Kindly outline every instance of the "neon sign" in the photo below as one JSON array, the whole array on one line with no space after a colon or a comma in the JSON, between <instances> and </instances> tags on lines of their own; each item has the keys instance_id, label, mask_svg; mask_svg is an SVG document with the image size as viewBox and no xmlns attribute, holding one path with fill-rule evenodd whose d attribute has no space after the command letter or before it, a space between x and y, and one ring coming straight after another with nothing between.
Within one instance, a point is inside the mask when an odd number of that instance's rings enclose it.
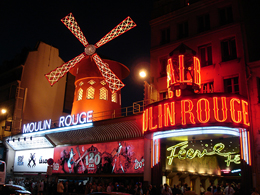
<instances>
[{"instance_id":1,"label":"neon sign","mask_svg":"<svg viewBox=\"0 0 260 195\"><path fill-rule=\"evenodd\" d=\"M236 164L240 164L241 163L240 158L240 154L238 154L235 152L229 152L223 153L222 150L224 150L225 146L223 143L219 143L215 144L211 152L210 153L207 149L203 149L203 151L197 150L199 149L194 150L193 148L186 149L188 146L188 141L185 141L170 147L166 150L171 152L169 156L167 156L167 159L169 159L168 164L168 165L172 165L173 159L176 158L181 159L179 160L189 159L193 159L196 157L201 158L205 156L218 155L223 157L227 157L225 161L227 166L229 167L232 162ZM179 149L179 151L178 152L175 150ZM209 145L205 144L206 147ZM232 159L232 155L234 156Z\"/></svg>"},{"instance_id":2,"label":"neon sign","mask_svg":"<svg viewBox=\"0 0 260 195\"><path fill-rule=\"evenodd\" d=\"M246 127L250 125L249 121L248 112L248 102L238 97L240 96L235 97L229 96L230 97L223 96L220 94L211 94L207 96L203 95L194 95L193 98L188 98L182 99L178 98L165 100L154 104L146 108L143 113L143 132L152 131L161 131L168 128L173 127L189 125L203 125L221 123L231 123L232 125L237 124L241 125Z\"/></svg>"},{"instance_id":3,"label":"neon sign","mask_svg":"<svg viewBox=\"0 0 260 195\"><path fill-rule=\"evenodd\" d=\"M76 115L72 115L62 116L59 118L59 122L58 127L67 127L76 125L80 124L84 124L92 122L92 117L93 111L89 111L87 112L83 112L74 116ZM47 130L50 130L51 128L51 119L47 120L28 123L23 125L23 133L29 133Z\"/></svg>"},{"instance_id":4,"label":"neon sign","mask_svg":"<svg viewBox=\"0 0 260 195\"><path fill-rule=\"evenodd\" d=\"M201 73L200 62L198 58L194 56L188 55L190 54L182 55L178 55L174 54L173 57L168 59L167 70L166 68L167 74L167 85L169 98L173 98L173 89L175 92L176 97L180 97L181 95L181 89L186 89L187 85L192 86L191 90L198 90L201 86Z\"/></svg>"}]
</instances>

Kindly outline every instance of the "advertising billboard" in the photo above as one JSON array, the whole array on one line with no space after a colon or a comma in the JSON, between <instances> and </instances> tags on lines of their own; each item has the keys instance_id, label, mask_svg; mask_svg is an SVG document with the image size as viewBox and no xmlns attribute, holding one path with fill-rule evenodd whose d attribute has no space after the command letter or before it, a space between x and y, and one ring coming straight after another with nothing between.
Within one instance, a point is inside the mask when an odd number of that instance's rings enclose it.
<instances>
[{"instance_id":1,"label":"advertising billboard","mask_svg":"<svg viewBox=\"0 0 260 195\"><path fill-rule=\"evenodd\" d=\"M195 173L220 175L224 172L240 169L241 167L240 149L239 138L237 137L233 137L231 138L227 138L203 140L194 140L179 142L174 142L173 141L171 145L167 145L166 159L166 170L182 171L186 171Z\"/></svg>"},{"instance_id":2,"label":"advertising billboard","mask_svg":"<svg viewBox=\"0 0 260 195\"><path fill-rule=\"evenodd\" d=\"M50 149L40 149L30 150L16 151L15 153L14 168L14 172L46 172L47 170L47 165L48 167L47 161L49 158L53 158L54 150L53 148L48 148Z\"/></svg>"},{"instance_id":3,"label":"advertising billboard","mask_svg":"<svg viewBox=\"0 0 260 195\"><path fill-rule=\"evenodd\" d=\"M139 140L133 140L101 143L81 145L61 147L56 147L54 150L54 156L53 173L59 173L90 174L111 174L138 173L143 173L144 169L144 143L143 138Z\"/></svg>"}]
</instances>

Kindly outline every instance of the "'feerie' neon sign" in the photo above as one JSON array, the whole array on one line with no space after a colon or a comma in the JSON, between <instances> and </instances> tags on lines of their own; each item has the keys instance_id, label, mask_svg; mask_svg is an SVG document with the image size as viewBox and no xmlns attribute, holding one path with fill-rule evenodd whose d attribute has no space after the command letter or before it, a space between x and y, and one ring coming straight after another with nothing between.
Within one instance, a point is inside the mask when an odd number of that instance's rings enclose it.
<instances>
[{"instance_id":1,"label":"'feerie' neon sign","mask_svg":"<svg viewBox=\"0 0 260 195\"><path fill-rule=\"evenodd\" d=\"M219 143L215 144L211 152L210 153L207 149L203 149L203 151L196 149L195 152L193 148L186 149L188 146L188 141L185 141L170 147L166 149L168 150L166 151L171 151L171 154L168 156L167 157L168 160L169 158L168 165L172 165L173 159L176 158L181 159L179 160L189 159L193 159L196 157L201 158L205 156L217 155L221 156L226 157L226 160L225 161L227 166L230 166L230 163L240 164L241 163L240 158L240 154L238 154L235 152L229 152L223 153L222 150L224 150L225 146L223 143ZM179 151L178 152L175 150L179 149ZM205 145L206 147L208 146L206 145ZM233 159L232 157L233 154Z\"/></svg>"},{"instance_id":2,"label":"'feerie' neon sign","mask_svg":"<svg viewBox=\"0 0 260 195\"><path fill-rule=\"evenodd\" d=\"M92 117L93 111L89 111L87 112L83 112L79 114L75 115L60 116L59 121L58 127L67 127L75 125L88 123L92 122ZM23 133L29 133L36 132L40 131L47 130L51 129L51 119L47 120L28 123L23 125Z\"/></svg>"},{"instance_id":3,"label":"'feerie' neon sign","mask_svg":"<svg viewBox=\"0 0 260 195\"><path fill-rule=\"evenodd\" d=\"M143 132L150 131L159 131L163 130L168 127L191 125L204 125L212 123L222 123L241 124L246 127L250 125L249 121L248 112L248 102L238 96L236 97L227 97L220 94L214 94L206 96L202 95L194 95L194 98L188 98L182 99L178 98L165 100L149 106L144 110L143 115Z\"/></svg>"}]
</instances>

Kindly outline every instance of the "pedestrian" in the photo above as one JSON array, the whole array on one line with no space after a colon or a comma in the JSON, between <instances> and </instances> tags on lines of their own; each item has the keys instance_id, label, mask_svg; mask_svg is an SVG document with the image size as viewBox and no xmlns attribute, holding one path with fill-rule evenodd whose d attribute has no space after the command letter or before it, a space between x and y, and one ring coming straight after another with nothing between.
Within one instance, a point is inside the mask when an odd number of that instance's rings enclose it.
<instances>
[{"instance_id":1,"label":"pedestrian","mask_svg":"<svg viewBox=\"0 0 260 195\"><path fill-rule=\"evenodd\" d=\"M112 186L112 182L111 181L107 187L106 191L108 192L112 192L112 188L113 190Z\"/></svg>"},{"instance_id":2,"label":"pedestrian","mask_svg":"<svg viewBox=\"0 0 260 195\"><path fill-rule=\"evenodd\" d=\"M211 193L211 187L210 185L207 189L207 192L206 190L205 195L213 195L213 193Z\"/></svg>"},{"instance_id":3,"label":"pedestrian","mask_svg":"<svg viewBox=\"0 0 260 195\"><path fill-rule=\"evenodd\" d=\"M162 192L162 195L172 195L172 193L168 185L166 183L165 187Z\"/></svg>"},{"instance_id":4,"label":"pedestrian","mask_svg":"<svg viewBox=\"0 0 260 195\"><path fill-rule=\"evenodd\" d=\"M221 188L222 187L218 186L216 192L215 191L214 195L223 195L222 191L221 193Z\"/></svg>"},{"instance_id":5,"label":"pedestrian","mask_svg":"<svg viewBox=\"0 0 260 195\"><path fill-rule=\"evenodd\" d=\"M44 181L42 180L40 180L38 185L38 189L39 195L43 195L44 189Z\"/></svg>"},{"instance_id":6,"label":"pedestrian","mask_svg":"<svg viewBox=\"0 0 260 195\"><path fill-rule=\"evenodd\" d=\"M200 186L200 195L204 195L205 191L205 190L202 185L201 183Z\"/></svg>"},{"instance_id":7,"label":"pedestrian","mask_svg":"<svg viewBox=\"0 0 260 195\"><path fill-rule=\"evenodd\" d=\"M13 179L12 181L11 177L8 183L10 184L14 184Z\"/></svg>"},{"instance_id":8,"label":"pedestrian","mask_svg":"<svg viewBox=\"0 0 260 195\"><path fill-rule=\"evenodd\" d=\"M197 195L193 190L192 192L190 187L187 187L186 191L185 191L184 195Z\"/></svg>"},{"instance_id":9,"label":"pedestrian","mask_svg":"<svg viewBox=\"0 0 260 195\"><path fill-rule=\"evenodd\" d=\"M57 194L62 195L64 191L64 186L61 180L60 180L58 184L57 185Z\"/></svg>"},{"instance_id":10,"label":"pedestrian","mask_svg":"<svg viewBox=\"0 0 260 195\"><path fill-rule=\"evenodd\" d=\"M224 193L226 195L233 195L235 192L231 185L231 183L228 183L228 186L225 188Z\"/></svg>"},{"instance_id":11,"label":"pedestrian","mask_svg":"<svg viewBox=\"0 0 260 195\"><path fill-rule=\"evenodd\" d=\"M146 193L146 195L151 195L152 187L152 185L150 184Z\"/></svg>"},{"instance_id":12,"label":"pedestrian","mask_svg":"<svg viewBox=\"0 0 260 195\"><path fill-rule=\"evenodd\" d=\"M253 188L253 193L250 195L259 195L257 188Z\"/></svg>"}]
</instances>

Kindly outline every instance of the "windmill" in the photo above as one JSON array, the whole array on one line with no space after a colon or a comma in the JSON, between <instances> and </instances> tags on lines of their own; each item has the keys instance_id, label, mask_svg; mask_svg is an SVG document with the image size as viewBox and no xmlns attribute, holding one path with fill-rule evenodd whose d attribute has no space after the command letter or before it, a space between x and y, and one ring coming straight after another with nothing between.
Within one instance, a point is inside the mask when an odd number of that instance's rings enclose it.
<instances>
[{"instance_id":1,"label":"windmill","mask_svg":"<svg viewBox=\"0 0 260 195\"><path fill-rule=\"evenodd\" d=\"M89 44L71 12L61 20L64 24L75 36L83 45L85 47L84 52L77 56L71 60L63 64L45 75L51 86L53 86L60 79L71 69L77 64L84 58L88 56L93 59L100 72L108 86L111 92L114 93L121 89L124 85L123 83L114 73L109 67L109 65L102 60L96 52L96 49L133 28L137 25L134 22L129 16L126 18L108 33L94 45Z\"/></svg>"}]
</instances>

